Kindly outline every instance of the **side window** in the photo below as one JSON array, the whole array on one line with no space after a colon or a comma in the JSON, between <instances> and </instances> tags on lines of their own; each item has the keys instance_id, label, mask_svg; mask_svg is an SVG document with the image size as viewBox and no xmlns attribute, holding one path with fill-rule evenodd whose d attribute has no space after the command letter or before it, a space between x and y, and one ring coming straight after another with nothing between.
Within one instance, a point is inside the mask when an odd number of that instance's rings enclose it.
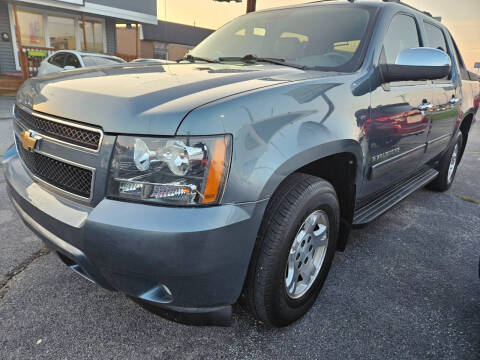
<instances>
[{"instance_id":1,"label":"side window","mask_svg":"<svg viewBox=\"0 0 480 360\"><path fill-rule=\"evenodd\" d=\"M448 48L445 37L442 30L436 26L426 22L424 23L426 34L426 46L429 47L441 50L448 53Z\"/></svg>"},{"instance_id":2,"label":"side window","mask_svg":"<svg viewBox=\"0 0 480 360\"><path fill-rule=\"evenodd\" d=\"M97 65L95 61L95 58L91 56L82 56L83 61L86 67L90 67L95 66Z\"/></svg>"},{"instance_id":3,"label":"side window","mask_svg":"<svg viewBox=\"0 0 480 360\"><path fill-rule=\"evenodd\" d=\"M386 36L383 43L385 58L387 64L395 64L398 54L404 50L411 48L420 47L420 40L415 19L411 16L401 14L403 15L396 15L393 19L390 25Z\"/></svg>"},{"instance_id":4,"label":"side window","mask_svg":"<svg viewBox=\"0 0 480 360\"><path fill-rule=\"evenodd\" d=\"M463 80L468 80L469 78L468 72L466 68L462 57L460 53L457 45L452 36L451 39L454 46L456 62L458 65L459 71Z\"/></svg>"},{"instance_id":5,"label":"side window","mask_svg":"<svg viewBox=\"0 0 480 360\"><path fill-rule=\"evenodd\" d=\"M445 53L449 54L449 51L444 33L440 28L427 22L424 22L425 32L426 37L425 42L425 46L429 47L444 51ZM447 79L451 79L451 75L444 78Z\"/></svg>"},{"instance_id":6,"label":"side window","mask_svg":"<svg viewBox=\"0 0 480 360\"><path fill-rule=\"evenodd\" d=\"M53 65L63 68L64 66L64 64L66 53L59 53L55 55L48 61Z\"/></svg>"},{"instance_id":7,"label":"side window","mask_svg":"<svg viewBox=\"0 0 480 360\"><path fill-rule=\"evenodd\" d=\"M81 66L81 65L76 55L72 54L68 54L67 58L66 59L65 66L72 66L76 68L80 68Z\"/></svg>"},{"instance_id":8,"label":"side window","mask_svg":"<svg viewBox=\"0 0 480 360\"><path fill-rule=\"evenodd\" d=\"M102 66L118 64L123 63L124 61L120 59L114 58L110 58L98 56L82 56L83 61L86 67Z\"/></svg>"},{"instance_id":9,"label":"side window","mask_svg":"<svg viewBox=\"0 0 480 360\"><path fill-rule=\"evenodd\" d=\"M97 57L95 60L97 66L112 65L121 63L123 61L112 58L101 57Z\"/></svg>"}]
</instances>

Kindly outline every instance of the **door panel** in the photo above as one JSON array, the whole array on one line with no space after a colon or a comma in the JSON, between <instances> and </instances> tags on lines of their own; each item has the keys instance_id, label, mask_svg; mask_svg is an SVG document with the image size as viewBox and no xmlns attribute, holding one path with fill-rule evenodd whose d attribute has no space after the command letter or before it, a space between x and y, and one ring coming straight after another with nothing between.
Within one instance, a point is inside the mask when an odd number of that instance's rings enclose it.
<instances>
[{"instance_id":1,"label":"door panel","mask_svg":"<svg viewBox=\"0 0 480 360\"><path fill-rule=\"evenodd\" d=\"M365 198L371 196L413 173L419 166L424 154L430 118L429 109L432 94L431 83L426 81L404 81L381 85L372 92L370 117L364 126L364 130L368 141L368 148L369 172L362 188L360 196ZM421 47L421 43L416 19L412 16L400 13L393 16L383 42L383 49L379 64L395 64L398 54L407 49ZM422 105L426 110L418 109Z\"/></svg>"},{"instance_id":2,"label":"door panel","mask_svg":"<svg viewBox=\"0 0 480 360\"><path fill-rule=\"evenodd\" d=\"M427 148L424 161L427 162L443 152L447 147L451 138L460 115L460 102L461 96L457 93L458 89L452 84L434 84L433 91L432 110L431 123L429 131Z\"/></svg>"},{"instance_id":3,"label":"door panel","mask_svg":"<svg viewBox=\"0 0 480 360\"><path fill-rule=\"evenodd\" d=\"M377 191L387 187L415 171L419 166L424 153L428 130L431 117L429 110L421 111L418 107L430 101L431 88L427 82L416 83L408 86L397 85L389 88L380 87L372 93L372 102L371 117L367 122L365 130L368 141L370 164L370 172L362 192L362 196L368 196Z\"/></svg>"},{"instance_id":4,"label":"door panel","mask_svg":"<svg viewBox=\"0 0 480 360\"><path fill-rule=\"evenodd\" d=\"M433 95L432 100L432 112L431 121L428 138L428 143L424 161L427 162L439 155L447 148L460 114L460 100L462 97L456 85L455 76L453 72L450 76L444 79L433 81L432 86ZM424 24L426 46L442 50L449 54L452 60L452 64L456 63L454 58L452 49L447 44L447 40L446 35L442 29L433 23L424 20Z\"/></svg>"}]
</instances>

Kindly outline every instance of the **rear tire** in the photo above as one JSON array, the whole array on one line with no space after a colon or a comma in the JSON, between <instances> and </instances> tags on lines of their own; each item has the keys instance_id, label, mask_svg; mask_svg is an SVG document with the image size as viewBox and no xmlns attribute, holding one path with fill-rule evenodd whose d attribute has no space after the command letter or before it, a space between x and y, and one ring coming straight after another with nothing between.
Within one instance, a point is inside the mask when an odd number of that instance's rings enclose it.
<instances>
[{"instance_id":1,"label":"rear tire","mask_svg":"<svg viewBox=\"0 0 480 360\"><path fill-rule=\"evenodd\" d=\"M458 166L460 160L460 156L463 142L463 137L461 132L459 130L456 140L450 147L441 160L438 166L439 176L426 186L428 188L435 191L442 192L447 191L451 186L455 177Z\"/></svg>"},{"instance_id":2,"label":"rear tire","mask_svg":"<svg viewBox=\"0 0 480 360\"><path fill-rule=\"evenodd\" d=\"M241 301L255 317L270 326L286 326L304 315L314 303L326 278L335 253L340 221L340 211L338 199L333 186L323 179L306 174L296 173L286 179L272 197L265 213L250 266Z\"/></svg>"}]
</instances>

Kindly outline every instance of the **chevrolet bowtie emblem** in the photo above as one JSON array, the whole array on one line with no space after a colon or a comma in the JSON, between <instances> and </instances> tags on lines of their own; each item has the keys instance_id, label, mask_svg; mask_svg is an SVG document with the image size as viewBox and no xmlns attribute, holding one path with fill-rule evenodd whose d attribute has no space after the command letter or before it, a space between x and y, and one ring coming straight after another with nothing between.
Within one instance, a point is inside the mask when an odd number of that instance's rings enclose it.
<instances>
[{"instance_id":1,"label":"chevrolet bowtie emblem","mask_svg":"<svg viewBox=\"0 0 480 360\"><path fill-rule=\"evenodd\" d=\"M42 138L34 132L30 130L25 130L27 131L23 131L20 135L20 137L22 144L23 148L28 151L32 151L36 148L35 147L39 142Z\"/></svg>"}]
</instances>

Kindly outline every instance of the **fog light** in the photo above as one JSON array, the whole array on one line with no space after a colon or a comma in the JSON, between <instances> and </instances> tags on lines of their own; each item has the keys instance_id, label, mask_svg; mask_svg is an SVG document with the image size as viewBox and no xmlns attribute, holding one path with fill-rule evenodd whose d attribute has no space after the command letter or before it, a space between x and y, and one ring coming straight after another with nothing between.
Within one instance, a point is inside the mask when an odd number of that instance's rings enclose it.
<instances>
[{"instance_id":1,"label":"fog light","mask_svg":"<svg viewBox=\"0 0 480 360\"><path fill-rule=\"evenodd\" d=\"M119 189L120 193L134 195L141 194L143 189L143 184L138 183L126 182L124 182L124 181L120 183Z\"/></svg>"},{"instance_id":2,"label":"fog light","mask_svg":"<svg viewBox=\"0 0 480 360\"><path fill-rule=\"evenodd\" d=\"M193 202L197 194L197 188L193 185L186 186L181 184L154 184L135 182L121 181L119 187L119 193L127 196L138 197L143 200L152 199L169 201L168 200L182 201L188 204Z\"/></svg>"},{"instance_id":3,"label":"fog light","mask_svg":"<svg viewBox=\"0 0 480 360\"><path fill-rule=\"evenodd\" d=\"M188 203L192 202L196 195L196 187L194 186L172 185L154 185L152 193L150 197L158 200L162 199L169 200L167 199L178 200L184 200Z\"/></svg>"}]
</instances>

